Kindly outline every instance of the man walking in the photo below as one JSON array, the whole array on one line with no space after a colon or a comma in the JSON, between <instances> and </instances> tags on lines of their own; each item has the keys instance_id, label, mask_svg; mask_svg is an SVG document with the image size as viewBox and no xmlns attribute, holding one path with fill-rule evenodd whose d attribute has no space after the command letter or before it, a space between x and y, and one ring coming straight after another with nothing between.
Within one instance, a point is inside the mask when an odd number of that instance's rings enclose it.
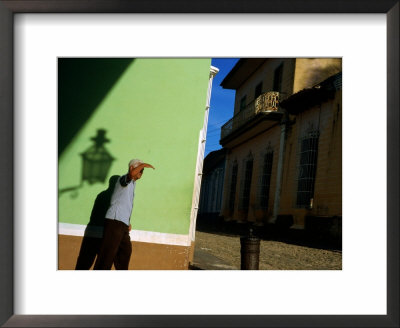
<instances>
[{"instance_id":1,"label":"man walking","mask_svg":"<svg viewBox=\"0 0 400 328\"><path fill-rule=\"evenodd\" d=\"M134 159L129 162L128 173L119 178L115 185L110 204L104 222L104 230L103 237L98 256L93 270L110 270L113 263L117 270L127 270L132 251L132 247L130 239L129 232L131 230L130 219L133 207L134 192L137 180L141 178L145 168L154 168L153 166L138 159Z\"/></svg>"}]
</instances>

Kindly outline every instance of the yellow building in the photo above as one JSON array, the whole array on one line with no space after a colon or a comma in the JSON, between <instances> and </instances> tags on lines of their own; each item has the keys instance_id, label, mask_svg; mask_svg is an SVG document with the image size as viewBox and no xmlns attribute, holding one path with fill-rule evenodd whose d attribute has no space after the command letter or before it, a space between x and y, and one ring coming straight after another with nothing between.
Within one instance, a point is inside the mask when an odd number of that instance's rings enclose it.
<instances>
[{"instance_id":1,"label":"yellow building","mask_svg":"<svg viewBox=\"0 0 400 328\"><path fill-rule=\"evenodd\" d=\"M226 221L247 222L262 226L269 222L287 227L329 232L330 235L339 236L341 232L342 167L341 142L342 125L341 120L342 109L341 100L341 59L334 58L270 59L241 59L221 83L222 87L236 90L234 117L222 126L220 144L227 149L223 199L223 204L221 214Z\"/></svg>"}]
</instances>

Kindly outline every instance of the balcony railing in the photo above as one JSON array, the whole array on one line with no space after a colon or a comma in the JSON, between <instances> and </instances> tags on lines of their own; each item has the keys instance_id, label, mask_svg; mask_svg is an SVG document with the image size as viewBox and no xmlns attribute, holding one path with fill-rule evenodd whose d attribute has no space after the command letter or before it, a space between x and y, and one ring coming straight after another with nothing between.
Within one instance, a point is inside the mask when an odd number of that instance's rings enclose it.
<instances>
[{"instance_id":1,"label":"balcony railing","mask_svg":"<svg viewBox=\"0 0 400 328\"><path fill-rule=\"evenodd\" d=\"M227 136L243 125L256 115L260 113L265 113L275 111L277 111L279 103L279 92L272 91L263 94L259 96L256 100L250 103L242 110L232 118L224 124L221 128L221 140Z\"/></svg>"}]
</instances>

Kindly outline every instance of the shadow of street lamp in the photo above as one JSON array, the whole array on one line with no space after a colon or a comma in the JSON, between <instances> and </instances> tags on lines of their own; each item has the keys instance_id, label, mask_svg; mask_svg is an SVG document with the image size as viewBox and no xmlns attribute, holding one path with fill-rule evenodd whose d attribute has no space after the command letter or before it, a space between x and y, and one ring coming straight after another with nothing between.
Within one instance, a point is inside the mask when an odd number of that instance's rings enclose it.
<instances>
[{"instance_id":1,"label":"shadow of street lamp","mask_svg":"<svg viewBox=\"0 0 400 328\"><path fill-rule=\"evenodd\" d=\"M91 138L94 142L94 144L84 152L80 154L82 157L82 182L86 180L91 184L98 182L104 183L107 177L109 170L114 159L103 145L111 140L105 138L106 130L102 129L98 129L96 136Z\"/></svg>"},{"instance_id":2,"label":"shadow of street lamp","mask_svg":"<svg viewBox=\"0 0 400 328\"><path fill-rule=\"evenodd\" d=\"M85 180L91 185L98 182L103 183L105 182L112 164L115 159L108 151L105 147L104 144L111 141L105 137L106 130L102 129L98 129L95 137L90 138L95 143L86 150L86 151L80 154L82 158L82 173L80 185L71 187L64 188L59 190L59 197L66 192L71 192L71 198L76 198L78 195L78 189L82 187Z\"/></svg>"}]
</instances>

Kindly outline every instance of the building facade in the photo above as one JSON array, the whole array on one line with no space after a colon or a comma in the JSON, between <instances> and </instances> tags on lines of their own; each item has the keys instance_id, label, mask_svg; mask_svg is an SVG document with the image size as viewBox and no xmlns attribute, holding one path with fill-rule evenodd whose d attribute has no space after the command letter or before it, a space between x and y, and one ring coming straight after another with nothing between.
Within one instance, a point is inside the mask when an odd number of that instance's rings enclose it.
<instances>
[{"instance_id":1,"label":"building facade","mask_svg":"<svg viewBox=\"0 0 400 328\"><path fill-rule=\"evenodd\" d=\"M127 173L129 159L138 158L153 165L155 170L146 169L142 178L136 185L133 211L131 218L132 229L130 233L133 250L129 269L187 269L193 252L195 222L199 199L205 139L213 77L219 70L211 66L211 59L113 59L67 58L59 60L59 116L58 195L58 268L70 270L76 267L79 255L82 266L88 269L93 266L97 248L102 236L102 223L117 176Z\"/></svg>"},{"instance_id":2,"label":"building facade","mask_svg":"<svg viewBox=\"0 0 400 328\"><path fill-rule=\"evenodd\" d=\"M222 201L223 187L225 172L225 149L223 148L219 150L211 152L205 157L204 162L202 178L202 182L199 206L199 216L218 216L222 208Z\"/></svg>"},{"instance_id":3,"label":"building facade","mask_svg":"<svg viewBox=\"0 0 400 328\"><path fill-rule=\"evenodd\" d=\"M240 223L247 222L257 225L272 223L288 227L312 230L327 230L337 235L341 230L341 158L341 119L342 115L341 96L341 58L320 58L284 59L275 58L271 59L241 59L220 84L225 88L236 90L234 117L222 126L220 144L227 149L222 214L226 221L233 220Z\"/></svg>"}]
</instances>

